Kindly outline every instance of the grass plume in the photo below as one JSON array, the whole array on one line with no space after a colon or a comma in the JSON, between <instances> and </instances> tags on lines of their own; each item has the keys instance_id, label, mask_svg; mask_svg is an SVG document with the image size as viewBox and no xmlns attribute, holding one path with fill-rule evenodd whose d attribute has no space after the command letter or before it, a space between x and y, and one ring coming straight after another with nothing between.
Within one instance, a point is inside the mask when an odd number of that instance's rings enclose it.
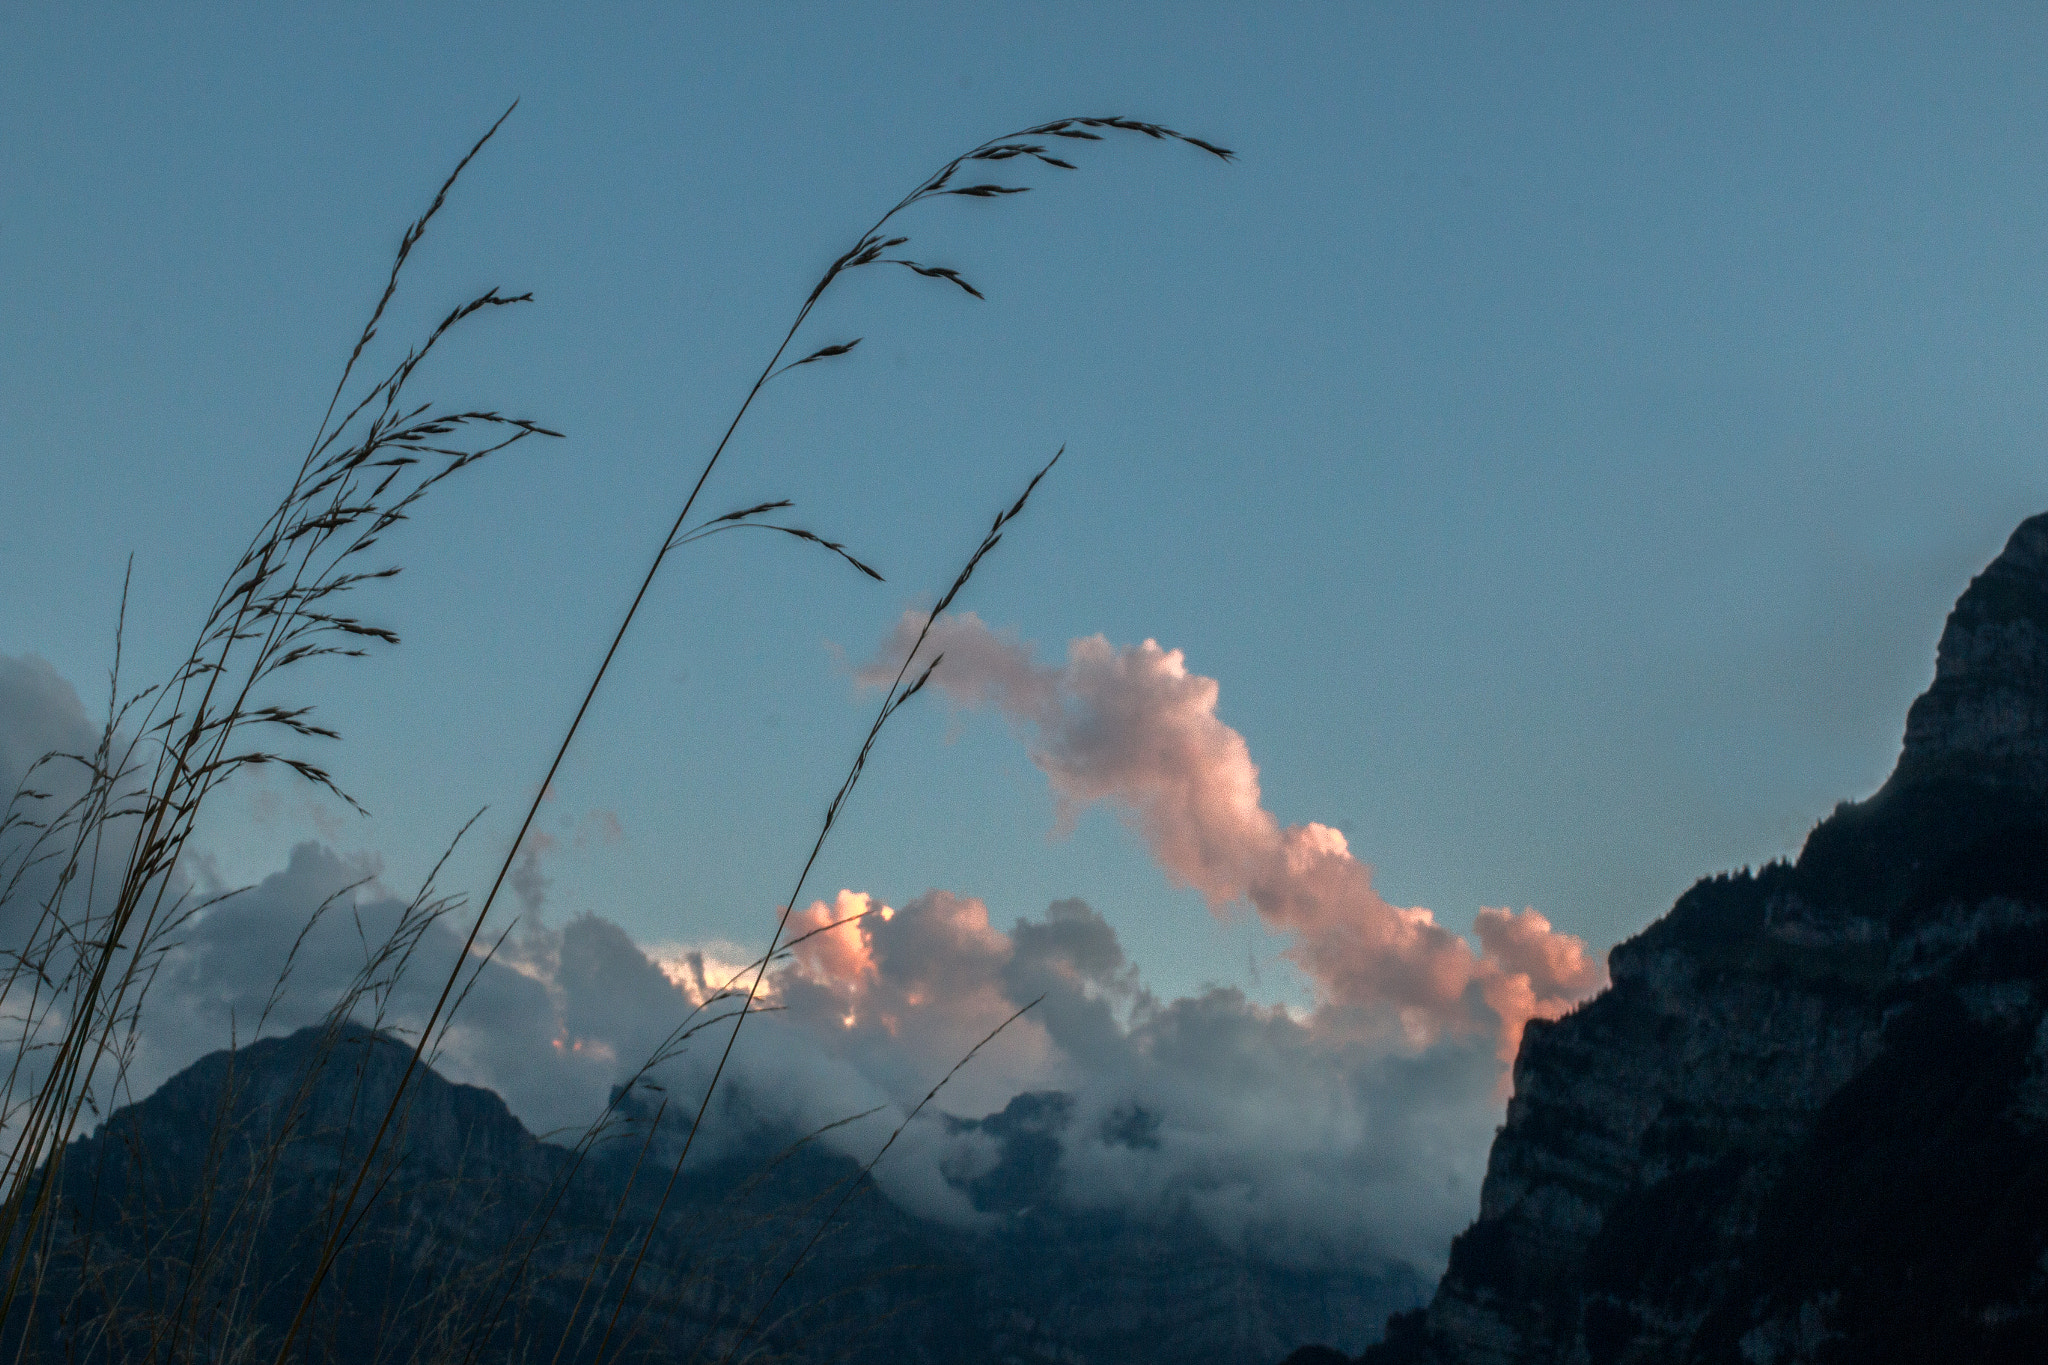
<instances>
[{"instance_id":1,"label":"grass plume","mask_svg":"<svg viewBox=\"0 0 2048 1365\"><path fill-rule=\"evenodd\" d=\"M699 519L698 502L770 379L854 355L863 338L825 343L787 360L822 298L846 275L881 264L985 298L959 267L933 262L902 226L916 207L949 196L999 203L1032 187L985 178L1027 165L1074 171L1067 156L1117 133L1184 145L1227 162L1229 150L1158 124L1120 117L1056 119L977 144L923 178L850 242L809 289L701 465L611 632L483 897L473 901L437 890L438 865L330 1007L302 1083L251 1112L233 1038L197 1187L186 1205L116 1209L131 1255L58 1217L73 1188L99 1189L101 1177L66 1168L84 1130L125 1094L152 983L193 919L235 892L199 895L183 868L202 810L236 774L277 765L360 811L347 785L312 748L341 738L310 706L272 701L280 680L317 659L362 657L399 637L356 610L356 594L399 574L383 547L445 482L518 444L562 433L498 409L443 406L414 397L425 363L460 329L532 295L488 289L453 306L382 371L365 376L408 264L460 180L512 115L510 107L463 155L401 238L386 279L283 494L230 565L183 661L156 685L123 691L124 588L104 723L91 750L44 756L0 813L0 922L14 927L0 966L0 1025L12 1050L0 1096L0 1334L29 1347L39 1313L63 1313L83 1358L291 1360L313 1351L329 1286L404 1175L412 1098L495 948L485 929L551 786L656 581L675 552L714 535L756 530L827 553L875 582L883 577L863 553L789 519L789 498ZM910 675L910 651L833 793L765 951L704 998L641 1063L567 1152L499 1254L419 1291L435 1326L392 1359L481 1360L532 1296L556 1218L600 1144L637 1136L639 1152L596 1245L588 1251L555 1358L606 1361L622 1351L655 1300L642 1284L680 1177L746 1020L762 1010L765 974L797 945L858 915L785 939L789 918L890 720L926 686L941 659ZM723 1045L704 1091L672 1107L693 1116L643 1227L628 1227L642 1167L670 1101L651 1073L713 1028ZM821 1215L791 1223L788 1255L750 1268L767 1290L742 1327L725 1330L713 1354L728 1362L757 1347L770 1308L895 1140L894 1134ZM408 1018L404 1061L384 1069L353 1029L395 1027L394 994L430 935L450 929L460 945L423 1018ZM309 1253L279 1331L264 1327L258 1227L310 1198ZM353 1066L333 1164L316 1187L293 1186L287 1155L313 1133L319 1078L330 1065ZM964 592L1061 456L1057 452L994 519L928 617L925 629ZM351 902L353 886L314 909L253 1028L259 1037L292 986L297 956L318 923ZM100 1164L147 1166L151 1155L104 1128L91 1149ZM622 1107L649 1091L661 1094L645 1127ZM900 1133L982 1046L978 1045L905 1117Z\"/></svg>"}]
</instances>

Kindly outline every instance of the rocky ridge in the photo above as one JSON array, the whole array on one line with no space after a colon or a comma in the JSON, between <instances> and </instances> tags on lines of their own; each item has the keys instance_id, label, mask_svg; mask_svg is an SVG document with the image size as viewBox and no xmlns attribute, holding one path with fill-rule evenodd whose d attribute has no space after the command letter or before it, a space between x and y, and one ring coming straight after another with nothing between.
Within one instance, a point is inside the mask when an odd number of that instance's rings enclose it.
<instances>
[{"instance_id":1,"label":"rocky ridge","mask_svg":"<svg viewBox=\"0 0 2048 1365\"><path fill-rule=\"evenodd\" d=\"M1897 770L1871 799L1844 804L1812 831L1797 862L1701 880L1660 920L1610 954L1611 988L1559 1021L1531 1021L1514 1069L1514 1097L1491 1153L1478 1219L1457 1240L1430 1306L1392 1319L1386 1340L1362 1358L1373 1365L1632 1365L1636 1362L2036 1361L2048 1358L2048 514L2027 520L1954 606L1941 640L1934 684L1911 707Z\"/></svg>"}]
</instances>

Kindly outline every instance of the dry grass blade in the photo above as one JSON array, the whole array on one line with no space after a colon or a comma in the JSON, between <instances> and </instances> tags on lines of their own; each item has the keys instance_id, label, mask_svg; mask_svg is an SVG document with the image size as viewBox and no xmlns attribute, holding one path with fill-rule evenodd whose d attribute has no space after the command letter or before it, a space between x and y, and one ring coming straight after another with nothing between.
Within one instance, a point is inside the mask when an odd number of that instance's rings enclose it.
<instances>
[{"instance_id":1,"label":"dry grass blade","mask_svg":"<svg viewBox=\"0 0 2048 1365\"><path fill-rule=\"evenodd\" d=\"M700 472L643 577L589 683L478 910L463 948L467 955L510 874L518 850L538 813L542 795L549 789L653 583L669 554L678 546L697 500L765 383L777 372L783 356L819 301L835 281L848 270L883 260L882 252L909 240L904 236L884 237L883 229L904 210L944 192L959 167L982 152L1017 139L1067 129L1077 120L1061 120L985 142L947 163L882 215L860 239L829 266L810 292L784 336L759 373ZM453 972L427 1020L397 1093L403 1095L436 1028L444 1026L445 1011L457 979ZM1157 138L1169 135L1156 126L1116 120L1081 120L1093 126L1128 127ZM331 1248L322 1255L301 1310L312 1301L333 1260ZM277 1358L282 1365L297 1327L296 1317ZM992 540L985 542L975 561L994 546ZM947 276L971 293L977 292L953 275ZM991 198L1001 188L986 187Z\"/></svg>"},{"instance_id":2,"label":"dry grass blade","mask_svg":"<svg viewBox=\"0 0 2048 1365\"><path fill-rule=\"evenodd\" d=\"M713 519L713 524L743 520L774 510L784 509L794 505L791 499L781 499L730 512Z\"/></svg>"},{"instance_id":3,"label":"dry grass blade","mask_svg":"<svg viewBox=\"0 0 2048 1365\"><path fill-rule=\"evenodd\" d=\"M411 223L289 487L227 572L185 659L162 684L121 697L119 629L106 723L93 750L40 761L0 816L0 901L30 910L27 937L0 954L0 1002L17 1048L0 1095L0 1130L8 1134L0 1192L0 1330L17 1304L31 1315L45 1285L69 1147L81 1124L124 1091L144 999L183 926L207 907L176 876L193 830L220 784L249 769L278 765L361 810L329 767L291 749L340 738L306 706L268 701L265 690L286 671L316 659L359 656L398 635L350 610L348 594L399 572L370 558L443 481L522 441L561 434L535 421L485 408L452 410L416 400L410 388L442 343L469 320L532 299L492 288L456 304L381 373L365 368L406 266L460 178L512 113L510 107L458 161L423 214ZM549 789L666 556L687 543L732 529L764 530L824 549L875 581L882 575L838 540L770 518L790 501L763 502L693 526L692 510L765 383L780 372L852 353L861 339L830 344L783 364L818 302L847 271L890 263L983 297L958 270L894 254L911 239L889 225L912 206L944 196L992 201L1028 191L1028 184L961 183L973 163L1075 167L1047 150L1053 137L1100 142L1109 130L1182 141L1225 159L1228 151L1155 124L1117 118L1056 121L983 143L940 167L887 210L818 279L707 457L617 626L486 894L471 910L454 963L410 1043L393 1087L349 1099L352 1164L337 1164L322 1191L311 1268L283 1331L259 1336L246 1317L254 1245L236 1223L248 1209L270 1206L274 1162L214 1214L209 1201L172 1256L170 1224L155 1230L154 1251L182 1265L163 1316L147 1325L147 1355L288 1360L301 1347L328 1278L395 1178L413 1080L432 1064L495 946L482 931ZM790 915L888 720L928 684L938 659L911 675L926 622L831 802L766 952L701 1002L648 1059L634 1083L708 1027L731 1026L668 1183L672 1191L747 1015L761 1010L764 973L810 937L861 918L853 915L785 941ZM431 879L385 943L364 942L366 969L329 1023L338 1028L360 1006L382 1025L395 985L427 932L460 904L431 894ZM991 526L932 614L950 607L1059 456ZM596 1349L603 1357L668 1201L663 1193ZM510 1287L463 1345L475 1354L526 1265L506 1247ZM261 1033L298 958L300 938L257 1025ZM87 1352L122 1353L126 1342L105 1325ZM127 1269L140 1284L156 1273L147 1257Z\"/></svg>"},{"instance_id":4,"label":"dry grass blade","mask_svg":"<svg viewBox=\"0 0 2048 1365\"><path fill-rule=\"evenodd\" d=\"M947 280L977 299L986 299L980 290L966 280L953 268L928 266L912 260L897 258L887 258L889 263L901 265L923 276Z\"/></svg>"},{"instance_id":5,"label":"dry grass blade","mask_svg":"<svg viewBox=\"0 0 2048 1365\"><path fill-rule=\"evenodd\" d=\"M467 318L530 298L490 290L453 309L339 419L335 414L393 297L403 268L461 173L502 121L466 153L429 208L407 231L385 286L291 485L229 572L187 655L167 683L119 701L118 658L98 751L78 762L84 792L21 861L58 870L27 937L37 988L24 999L13 976L2 986L18 1056L36 1055L35 1067L10 1069L4 1108L9 1145L0 1200L0 1245L7 1253L0 1328L14 1309L62 1178L63 1153L83 1118L97 1112L101 1077L110 1072L118 1091L134 1048L136 1021L172 935L197 908L174 875L201 811L223 783L245 769L280 764L360 810L327 768L304 757L245 743L251 726L310 740L337 739L334 730L309 720L310 708L264 703L255 693L283 671L318 657L359 655L365 643L396 643L395 633L335 608L339 599L398 570L363 566L363 558L443 480L522 440L557 434L538 423L485 410L436 410L405 395L425 358Z\"/></svg>"},{"instance_id":6,"label":"dry grass blade","mask_svg":"<svg viewBox=\"0 0 2048 1365\"><path fill-rule=\"evenodd\" d=\"M777 374L822 360L844 355L854 350L861 343L861 337L848 342L828 345L782 367Z\"/></svg>"},{"instance_id":7,"label":"dry grass blade","mask_svg":"<svg viewBox=\"0 0 2048 1365\"><path fill-rule=\"evenodd\" d=\"M783 534L807 543L815 544L833 554L875 581L885 581L880 573L849 551L842 543L828 539L804 528L750 519L770 511L790 507L794 503L785 499L726 514L677 537L669 548L677 548L717 535L740 530L762 530Z\"/></svg>"},{"instance_id":8,"label":"dry grass blade","mask_svg":"<svg viewBox=\"0 0 2048 1365\"><path fill-rule=\"evenodd\" d=\"M922 687L936 665L935 660L907 691L902 682L943 606L932 613L892 683L846 775L830 803L810 851L782 908L767 953L757 960L742 1009L738 1013L676 1159L662 1197L650 1221L595 1357L600 1365L638 1274L727 1066L741 1029L761 990L767 965L778 953L790 917L849 797L858 785L873 749L890 718ZM998 516L941 601L951 603L1000 539L1000 530L1022 513L1035 489L1064 452L1064 447L1036 473L1013 505Z\"/></svg>"},{"instance_id":9,"label":"dry grass blade","mask_svg":"<svg viewBox=\"0 0 2048 1365\"><path fill-rule=\"evenodd\" d=\"M677 543L685 544L727 531L748 530L762 530L783 534L807 543L815 544L838 557L872 580L879 582L886 581L879 572L847 550L843 544L822 537L804 528L764 522L748 522L712 527L685 537Z\"/></svg>"},{"instance_id":10,"label":"dry grass blade","mask_svg":"<svg viewBox=\"0 0 2048 1365\"><path fill-rule=\"evenodd\" d=\"M753 523L754 528L779 532L809 543L814 543L837 556L869 578L878 582L886 581L879 572L852 554L839 542L828 540L802 528L760 523Z\"/></svg>"},{"instance_id":11,"label":"dry grass blade","mask_svg":"<svg viewBox=\"0 0 2048 1365\"><path fill-rule=\"evenodd\" d=\"M379 323L396 292L399 279L413 249L424 235L428 225L444 205L448 194L473 159L494 136L519 105L515 99L455 167L443 183L429 207L408 229L394 258L386 286L345 365L321 426L323 434L364 350L375 337ZM320 442L316 435L316 450Z\"/></svg>"}]
</instances>

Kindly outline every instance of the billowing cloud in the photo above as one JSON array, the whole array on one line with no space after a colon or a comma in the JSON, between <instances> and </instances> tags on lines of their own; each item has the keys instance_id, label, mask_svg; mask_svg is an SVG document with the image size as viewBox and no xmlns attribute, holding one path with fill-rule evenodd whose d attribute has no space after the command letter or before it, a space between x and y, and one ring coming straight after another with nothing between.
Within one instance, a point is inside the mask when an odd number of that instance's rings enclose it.
<instances>
[{"instance_id":1,"label":"billowing cloud","mask_svg":"<svg viewBox=\"0 0 2048 1365\"><path fill-rule=\"evenodd\" d=\"M1034 1000L898 1139L876 1176L890 1196L923 1215L972 1224L1001 1216L979 1194L1005 1149L973 1120L1033 1095L1060 1096L1059 1169L1044 1198L1143 1217L1196 1213L1220 1235L1274 1257L1368 1263L1383 1256L1429 1268L1472 1208L1497 1112L1498 1064L1486 1036L1448 1040L1420 1054L1378 1045L1221 988L1167 1001L1148 991L1109 924L1088 905L1070 899L999 928L982 900L934 890L893 908L850 890L799 909L791 923L817 927L869 912L807 940L769 972L765 1012L747 1023L693 1161L752 1151L872 1109L873 1117L823 1134L828 1146L865 1161L966 1052ZM403 974L376 966L376 953L405 920L406 903L376 882L374 868L306 842L283 869L195 918L158 972L124 1096L140 1095L204 1051L317 1023L338 1000L361 990L356 1016L408 1036L423 1020L460 946L458 917L429 924ZM470 961L476 978L435 1061L447 1076L496 1090L531 1129L566 1140L601 1113L612 1088L679 1028L718 1012L697 1007L734 974L699 956L694 971L665 968L607 919L585 916L513 935L491 962ZM654 1074L679 1109L693 1109L723 1046L730 1021L699 1034Z\"/></svg>"},{"instance_id":2,"label":"billowing cloud","mask_svg":"<svg viewBox=\"0 0 2048 1365\"><path fill-rule=\"evenodd\" d=\"M948 660L933 682L961 706L998 708L1025 727L1066 822L1097 801L1123 811L1171 880L1198 890L1216 908L1247 901L1288 946L1317 991L1312 1012L1262 1005L1229 988L1158 999L1097 910L1073 899L1001 926L983 898L934 889L894 906L854 889L794 909L787 933L800 940L766 974L760 1014L743 1031L698 1152L758 1151L760 1133L803 1134L872 1109L873 1117L823 1134L828 1146L865 1160L969 1049L998 1034L899 1139L876 1174L889 1195L923 1214L969 1223L1004 1216L1007 1146L993 1114L1027 1113L1057 1129L1059 1158L1048 1185L1028 1196L1140 1216L1195 1213L1223 1236L1283 1257L1398 1258L1428 1269L1471 1212L1498 1112L1502 1054L1527 1018L1559 1011L1598 982L1598 963L1534 911L1481 910L1471 943L1423 911L1387 905L1337 830L1316 823L1283 827L1266 808L1245 741L1217 717L1218 686L1154 643L1118 650L1099 638L1075 642L1058 668L969 616L942 620L934 634ZM356 1017L399 1031L418 1029L461 949L462 909L425 925L375 866L305 843L276 874L194 917L157 971L128 1088L139 1095L206 1050L311 1024L353 995ZM435 1060L450 1077L495 1089L535 1132L574 1135L643 1059L732 1005L713 998L741 974L750 949L729 944L665 945L652 955L610 920L586 914L552 927L530 916L489 961L468 960L473 982ZM0 757L92 730L55 673L31 663L0 674ZM731 1019L689 1038L657 1074L679 1108L693 1108L721 1052ZM411 923L416 945L402 972L377 952ZM539 843L523 850L535 910L546 891ZM591 839L618 838L615 818L588 820Z\"/></svg>"},{"instance_id":3,"label":"billowing cloud","mask_svg":"<svg viewBox=\"0 0 2048 1365\"><path fill-rule=\"evenodd\" d=\"M1061 1136L1062 1196L1079 1205L1154 1212L1191 1207L1221 1235L1304 1256L1387 1255L1427 1265L1470 1212L1498 1108L1494 1085L1500 1068L1487 1034L1450 1039L1418 1056L1217 987L1187 998L1162 1001L1147 989L1107 921L1083 902L1069 899L998 931L979 900L933 890L884 917L873 913L833 933L858 933L859 949L795 962L776 977L776 998L786 1011L764 1025L798 1032L901 1104L912 1102L933 1079L1018 1007L1038 1001L960 1076L944 1107L957 1114L986 1114L1023 1093L1059 1092L1067 1105ZM943 1143L931 1129L923 1157L938 1160L954 1199L1000 1153L972 1130ZM842 893L836 905L810 906L813 923L857 907Z\"/></svg>"},{"instance_id":4,"label":"billowing cloud","mask_svg":"<svg viewBox=\"0 0 2048 1365\"><path fill-rule=\"evenodd\" d=\"M1321 1009L1370 1029L1393 1021L1416 1046L1488 1026L1504 1059L1511 1059L1529 1017L1553 1017L1600 986L1605 973L1580 939L1557 933L1539 913L1483 910L1474 926L1480 947L1437 922L1429 909L1394 907L1374 890L1370 867L1353 856L1342 832L1316 822L1284 827L1263 805L1256 765L1243 738L1217 716L1217 681L1189 672L1182 653L1151 642L1117 649L1100 635L1071 641L1064 666L1042 665L1016 635L994 632L971 613L941 619L926 638L925 656L945 655L932 683L958 706L996 708L1031 731L1033 759L1049 778L1064 827L1087 805L1104 801L1123 811L1169 879L1203 893L1213 908L1247 900L1270 927L1293 936L1287 954L1313 982ZM926 618L907 612L859 679L870 684L893 677Z\"/></svg>"},{"instance_id":5,"label":"billowing cloud","mask_svg":"<svg viewBox=\"0 0 2048 1365\"><path fill-rule=\"evenodd\" d=\"M1605 982L1605 971L1580 938L1555 932L1547 918L1530 908L1516 914L1504 908L1482 908L1473 926L1492 968L1482 983L1488 1004L1502 1019L1502 1058L1510 1063L1518 1049L1523 1028L1529 1018L1557 1018Z\"/></svg>"},{"instance_id":6,"label":"billowing cloud","mask_svg":"<svg viewBox=\"0 0 2048 1365\"><path fill-rule=\"evenodd\" d=\"M98 739L98 728L89 721L75 690L46 661L32 655L17 658L0 654L0 802L12 797L31 767L48 753L90 754ZM39 775L39 785L46 789L63 781L61 776L46 769L46 775Z\"/></svg>"}]
</instances>

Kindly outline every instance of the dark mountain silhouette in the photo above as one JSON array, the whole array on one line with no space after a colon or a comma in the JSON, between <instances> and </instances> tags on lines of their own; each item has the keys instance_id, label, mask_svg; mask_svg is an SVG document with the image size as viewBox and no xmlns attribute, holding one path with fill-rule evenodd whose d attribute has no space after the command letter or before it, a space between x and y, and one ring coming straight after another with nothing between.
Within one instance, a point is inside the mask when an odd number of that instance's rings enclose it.
<instances>
[{"instance_id":1,"label":"dark mountain silhouette","mask_svg":"<svg viewBox=\"0 0 2048 1365\"><path fill-rule=\"evenodd\" d=\"M1870 800L1841 806L1812 831L1797 862L1701 880L1659 921L1611 953L1612 987L1562 1020L1531 1023L1515 1066L1515 1093L1491 1156L1478 1220L1454 1242L1447 1271L1429 1307L1397 1316L1363 1362L1393 1365L2031 1361L2048 1360L2048 514L2027 520L1955 605L1940 643L1935 682L1911 707L1897 770Z\"/></svg>"},{"instance_id":2,"label":"dark mountain silhouette","mask_svg":"<svg viewBox=\"0 0 2048 1365\"><path fill-rule=\"evenodd\" d=\"M993 1226L974 1232L917 1219L874 1191L851 1160L765 1128L723 1149L747 1153L686 1169L622 1308L619 1291L666 1182L676 1127L656 1129L640 1179L625 1191L656 1111L637 1092L619 1103L620 1131L583 1158L529 1135L493 1093L426 1073L418 1079L397 1139L368 1182L378 1192L309 1318L307 1359L346 1361L590 1361L617 1310L607 1361L1218 1362L1271 1358L1307 1335L1367 1340L1388 1311L1422 1301L1428 1287L1413 1272L1302 1268L1223 1245L1189 1213L1148 1221L1063 1207L1057 1186L1060 1143L1071 1105L1060 1093L1021 1095L997 1115L947 1123L978 1128L1001 1143L999 1160L963 1186ZM293 1315L369 1133L383 1113L410 1051L396 1040L347 1027L303 1032L206 1057L66 1152L57 1238L34 1262L33 1315L13 1314L0 1350L28 1341L30 1359L269 1359ZM821 1238L824 1215L851 1194ZM1136 1114L1132 1141L1148 1136Z\"/></svg>"}]
</instances>

